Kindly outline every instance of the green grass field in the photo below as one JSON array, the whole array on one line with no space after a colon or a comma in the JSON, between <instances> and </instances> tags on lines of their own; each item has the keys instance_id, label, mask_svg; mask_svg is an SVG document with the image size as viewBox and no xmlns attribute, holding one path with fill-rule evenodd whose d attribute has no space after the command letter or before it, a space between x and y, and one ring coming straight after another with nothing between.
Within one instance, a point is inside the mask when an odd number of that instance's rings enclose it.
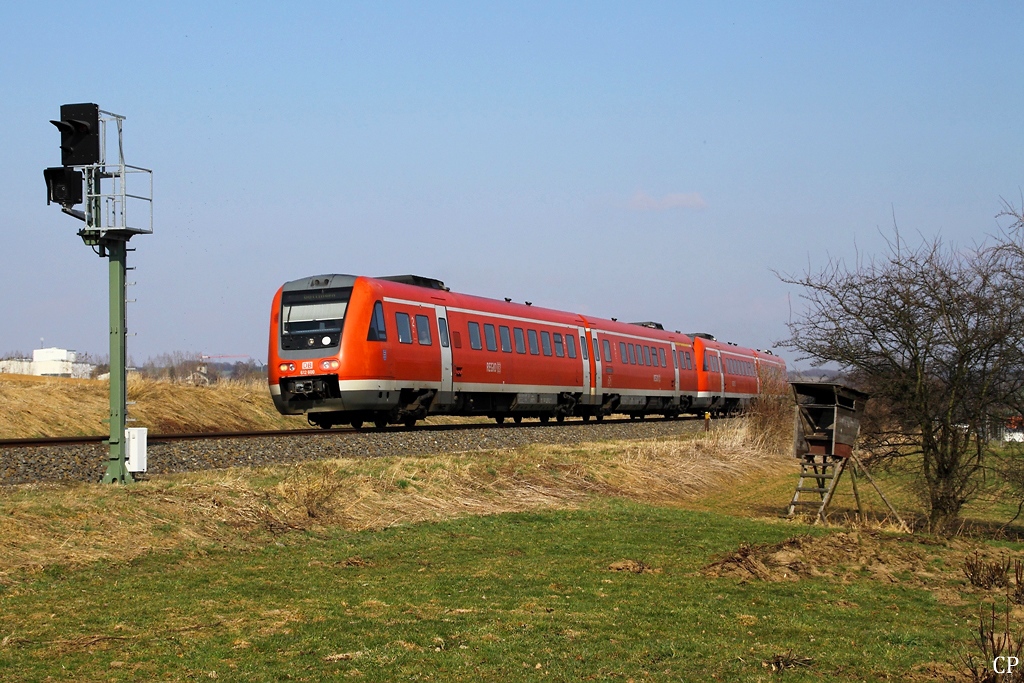
<instances>
[{"instance_id":1,"label":"green grass field","mask_svg":"<svg viewBox=\"0 0 1024 683\"><path fill-rule=\"evenodd\" d=\"M620 499L597 499L580 509L471 517L364 532L333 529L285 534L248 550L196 548L149 555L122 565L94 564L74 570L52 567L0 589L0 674L3 681L148 681L152 680L311 681L350 677L375 681L777 680L767 664L776 656L803 664L783 671L784 680L931 680L952 670L960 646L968 642L982 596L972 595L956 572L963 553L943 550L931 559L935 585L924 586L906 571L883 579L863 569L787 582L707 578L700 570L718 554L736 550L738 543L775 543L797 534L833 534L837 531L797 524L654 506ZM609 570L612 562L636 560L652 569L645 573ZM939 585L962 600L937 599Z\"/></svg>"}]
</instances>

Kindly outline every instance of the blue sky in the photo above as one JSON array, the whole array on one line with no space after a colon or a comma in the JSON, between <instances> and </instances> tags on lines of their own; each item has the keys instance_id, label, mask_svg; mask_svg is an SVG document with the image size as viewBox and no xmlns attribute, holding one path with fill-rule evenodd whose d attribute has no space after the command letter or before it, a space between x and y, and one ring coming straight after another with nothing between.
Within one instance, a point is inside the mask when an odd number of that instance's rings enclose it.
<instances>
[{"instance_id":1,"label":"blue sky","mask_svg":"<svg viewBox=\"0 0 1024 683\"><path fill-rule=\"evenodd\" d=\"M49 123L62 103L90 101L124 116L126 160L155 170L155 234L133 239L129 351L136 361L170 350L265 357L270 297L281 282L316 273L417 274L441 278L455 290L623 319L663 321L669 329L702 330L760 349L786 336L785 322L800 293L780 283L771 270L796 272L829 258L879 252L895 217L903 233L968 243L996 230L1001 198L1019 202L1024 181L1024 52L1019 39L1024 13L1021 3L364 3L103 3L79 20L80 3L5 3L0 12L0 226L7 258L0 274L0 353L53 345L106 353L106 267L75 235L80 224L46 203L41 169L59 163L59 134Z\"/></svg>"}]
</instances>

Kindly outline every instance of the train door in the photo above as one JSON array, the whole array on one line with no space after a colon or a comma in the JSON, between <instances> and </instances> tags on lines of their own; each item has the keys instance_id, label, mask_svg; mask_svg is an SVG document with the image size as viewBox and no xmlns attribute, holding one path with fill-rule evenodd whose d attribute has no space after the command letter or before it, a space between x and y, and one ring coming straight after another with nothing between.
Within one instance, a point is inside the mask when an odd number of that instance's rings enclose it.
<instances>
[{"instance_id":1,"label":"train door","mask_svg":"<svg viewBox=\"0 0 1024 683\"><path fill-rule=\"evenodd\" d=\"M602 379L602 369L601 352L597 332L591 329L590 333L592 342L592 356L594 360L594 389L595 403L602 403L603 396Z\"/></svg>"},{"instance_id":2,"label":"train door","mask_svg":"<svg viewBox=\"0 0 1024 683\"><path fill-rule=\"evenodd\" d=\"M680 351L674 344L671 347L671 352L673 356L674 376L673 390L676 396L678 400L681 392L680 383L680 365L679 361Z\"/></svg>"},{"instance_id":3,"label":"train door","mask_svg":"<svg viewBox=\"0 0 1024 683\"><path fill-rule=\"evenodd\" d=\"M707 352L714 360L714 368L715 372L709 372L709 381L711 385L711 390L720 394L724 393L725 389L724 370L722 364L722 359L720 351L716 349L714 350L709 349Z\"/></svg>"},{"instance_id":4,"label":"train door","mask_svg":"<svg viewBox=\"0 0 1024 683\"><path fill-rule=\"evenodd\" d=\"M452 402L453 383L452 374L452 353L448 329L446 307L441 305L435 305L435 315L438 329L439 345L441 356L441 385L436 403L446 405Z\"/></svg>"},{"instance_id":5,"label":"train door","mask_svg":"<svg viewBox=\"0 0 1024 683\"><path fill-rule=\"evenodd\" d=\"M585 328L581 327L576 327L577 337L580 341L581 349L580 359L582 364L583 374L582 389L583 387L583 403L592 403L590 397L594 394L594 390L591 384L591 377L590 354L587 348Z\"/></svg>"}]
</instances>

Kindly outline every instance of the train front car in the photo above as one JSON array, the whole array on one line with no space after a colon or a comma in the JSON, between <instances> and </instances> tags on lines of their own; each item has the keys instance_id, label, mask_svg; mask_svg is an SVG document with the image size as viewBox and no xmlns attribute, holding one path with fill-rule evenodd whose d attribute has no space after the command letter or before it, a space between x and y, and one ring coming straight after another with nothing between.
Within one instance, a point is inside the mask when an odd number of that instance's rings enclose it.
<instances>
[{"instance_id":1,"label":"train front car","mask_svg":"<svg viewBox=\"0 0 1024 683\"><path fill-rule=\"evenodd\" d=\"M310 277L285 283L277 292L272 303L268 361L268 379L273 400L280 413L288 415L328 413L342 408L338 380L341 364L341 348L343 335L357 278L349 275L332 274Z\"/></svg>"},{"instance_id":2,"label":"train front car","mask_svg":"<svg viewBox=\"0 0 1024 683\"><path fill-rule=\"evenodd\" d=\"M306 414L310 424L326 428L345 423L359 428L366 421L382 427L393 421L410 425L426 415L430 400L442 387L442 358L450 359L448 333L442 311L448 295L442 282L416 276L377 278L337 274L314 276L286 283L278 292L272 305L269 348L269 385L276 407L283 414Z\"/></svg>"}]
</instances>

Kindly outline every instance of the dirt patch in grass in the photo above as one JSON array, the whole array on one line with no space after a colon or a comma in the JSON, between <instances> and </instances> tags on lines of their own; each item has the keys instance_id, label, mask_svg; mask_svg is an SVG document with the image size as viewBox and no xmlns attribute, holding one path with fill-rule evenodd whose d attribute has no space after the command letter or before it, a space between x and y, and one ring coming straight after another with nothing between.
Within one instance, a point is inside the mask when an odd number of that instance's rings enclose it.
<instances>
[{"instance_id":1,"label":"dirt patch in grass","mask_svg":"<svg viewBox=\"0 0 1024 683\"><path fill-rule=\"evenodd\" d=\"M938 540L933 538L891 534L869 530L856 530L819 536L799 535L774 544L762 545L741 544L737 550L719 557L700 571L711 578L730 577L746 581L795 581L815 577L832 577L844 582L865 577L888 583L897 583L921 587L936 593L936 597L944 602L959 602L963 593L982 592L967 585L963 572L963 558L977 552L994 558L1000 554L999 549L975 545L963 539Z\"/></svg>"}]
</instances>

